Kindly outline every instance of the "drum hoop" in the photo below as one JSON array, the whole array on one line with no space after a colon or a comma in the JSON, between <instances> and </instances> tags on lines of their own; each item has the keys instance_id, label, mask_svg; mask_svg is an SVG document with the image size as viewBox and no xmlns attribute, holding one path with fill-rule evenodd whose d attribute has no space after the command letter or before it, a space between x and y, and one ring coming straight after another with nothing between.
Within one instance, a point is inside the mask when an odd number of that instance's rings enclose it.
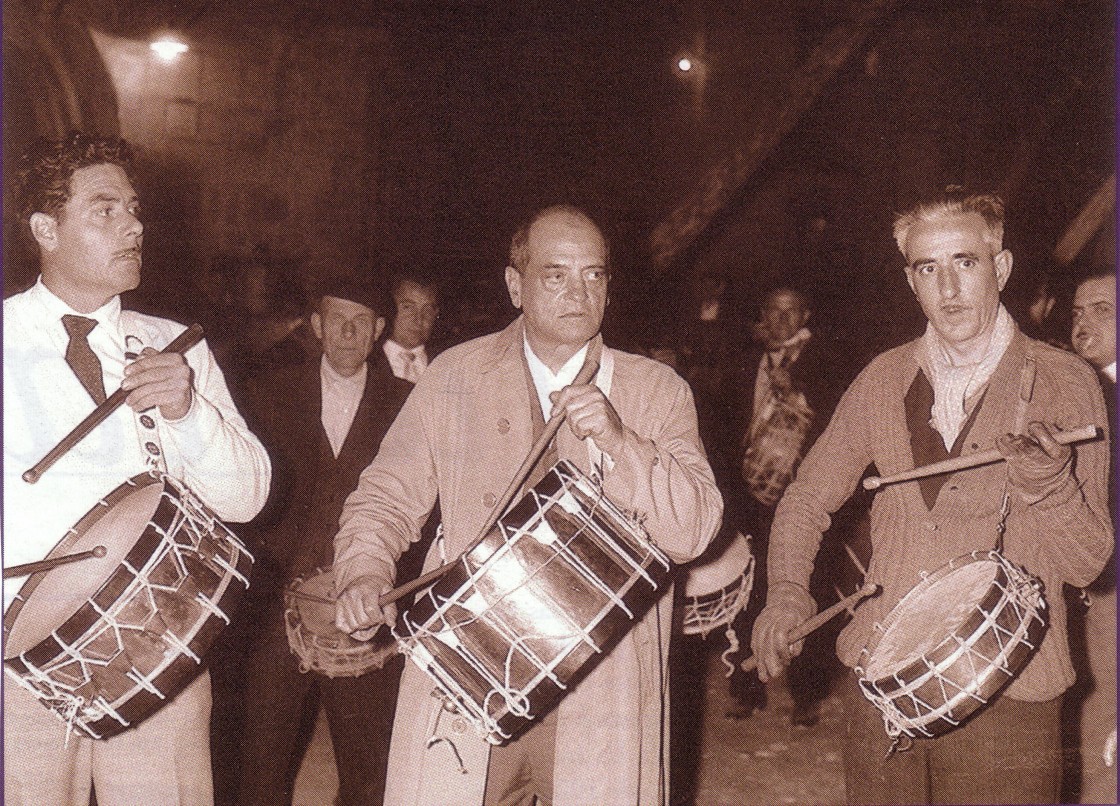
<instances>
[{"instance_id":1,"label":"drum hoop","mask_svg":"<svg viewBox=\"0 0 1120 806\"><path fill-rule=\"evenodd\" d=\"M733 621L746 605L753 587L754 575L754 561L752 557L739 577L719 591L697 596L685 597L682 631L686 634L699 634L705 638L709 632ZM727 607L718 613L706 612L726 602Z\"/></svg>"},{"instance_id":2,"label":"drum hoop","mask_svg":"<svg viewBox=\"0 0 1120 806\"><path fill-rule=\"evenodd\" d=\"M333 572L333 566L319 566L311 573L298 575L284 589L284 623L290 651L298 659L301 673L313 671L333 679L339 677L356 677L367 672L382 668L391 657L398 652L396 639L359 642L340 632L338 639L329 639L311 631L302 621L294 592L304 583L316 577ZM346 640L353 644L347 647Z\"/></svg>"},{"instance_id":3,"label":"drum hoop","mask_svg":"<svg viewBox=\"0 0 1120 806\"><path fill-rule=\"evenodd\" d=\"M1002 587L1006 588L1012 576L1034 578L1024 572L1018 572L997 550L977 551L956 557L933 572L924 576L910 591L898 601L884 619L876 625L871 637L861 652L861 657L873 657L882 639L889 631L904 615L913 602L925 595L928 590L949 575L973 562L984 561L994 562L998 568L992 582L1003 581ZM862 661L856 668L862 675L863 666Z\"/></svg>"},{"instance_id":4,"label":"drum hoop","mask_svg":"<svg viewBox=\"0 0 1120 806\"><path fill-rule=\"evenodd\" d=\"M92 528L121 501L135 492L161 480L150 472L132 477L116 487L84 514L51 549L44 558L48 559L68 553L69 547L78 541L88 530ZM5 642L24 606L46 576L45 570L30 575L20 588L4 616L3 623L3 631ZM126 558L132 553L130 548ZM95 594L101 591L100 586Z\"/></svg>"},{"instance_id":5,"label":"drum hoop","mask_svg":"<svg viewBox=\"0 0 1120 806\"><path fill-rule=\"evenodd\" d=\"M926 726L939 722L954 727L994 696L1019 672L1046 632L1046 602L1037 579L993 550L961 555L926 577L896 604L861 652L861 662L855 666L862 692L881 712L888 735L895 739L902 733L913 738L939 735ZM905 612L904 603L915 600L948 575L972 562L985 560L995 562L997 567L992 582L967 617L940 642L903 667L870 680L866 675L864 659L871 660L881 640ZM1007 640L997 640L1000 650L991 659L976 652L986 663L966 687L946 686L944 672L950 670L963 658L974 653L974 645L984 636L1002 632ZM930 706L913 693L935 677L942 682L940 686L944 701L940 706ZM997 622L1008 608L1012 608L1018 622L1011 631ZM920 714L916 717L905 714L894 702L901 697L908 698ZM952 712L963 703L967 710L956 720ZM1003 673L1004 679L995 678L996 685L988 690L996 672ZM977 612L986 602L989 606L982 616Z\"/></svg>"},{"instance_id":6,"label":"drum hoop","mask_svg":"<svg viewBox=\"0 0 1120 806\"><path fill-rule=\"evenodd\" d=\"M182 657L192 658L201 672L201 659L194 654L191 644L215 616L230 620L221 609L235 579L248 587L248 568L242 573L242 557L251 565L254 559L241 542L191 491L156 469L127 479L94 505L48 553L48 557L64 553L124 499L153 484L162 484L157 504L117 565L108 574L100 586L50 633L16 655L4 658L5 671L67 725L67 733L75 727L93 739L107 738L134 724L119 713L138 693L155 691L154 682L169 672ZM230 559L214 563L221 568L218 585L207 595L199 593L209 604L210 614L181 635L176 634L173 643L179 654L167 652L147 675L129 675L135 687L109 701L102 695L88 701L54 678L49 668L78 652L101 634L100 629L114 626L104 623L112 609L133 596L142 576L146 581L150 567L164 559L155 549L169 541L166 529L195 529L193 523L180 524L166 518L168 508L204 520L210 540L230 543ZM3 626L6 639L25 606L47 573L38 572L28 577L5 615ZM95 600L113 593L112 606L90 623L73 623L91 605L100 613ZM88 676L73 686L74 690L90 684L94 677ZM113 720L103 734L94 727L105 720ZM159 709L159 703L135 720L145 719ZM36 654L49 653L42 669ZM182 688L177 677L172 682L176 687L170 694L177 694ZM129 581L118 590L123 572ZM135 576L128 569L129 564L140 572ZM32 684L28 677L44 686L44 690Z\"/></svg>"}]
</instances>

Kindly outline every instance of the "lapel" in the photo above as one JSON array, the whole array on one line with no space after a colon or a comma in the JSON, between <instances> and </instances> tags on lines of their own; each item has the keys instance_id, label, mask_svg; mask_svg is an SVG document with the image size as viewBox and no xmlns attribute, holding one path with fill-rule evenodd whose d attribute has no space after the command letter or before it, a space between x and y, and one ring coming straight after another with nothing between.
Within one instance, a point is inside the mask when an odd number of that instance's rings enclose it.
<instances>
[{"instance_id":1,"label":"lapel","mask_svg":"<svg viewBox=\"0 0 1120 806\"><path fill-rule=\"evenodd\" d=\"M367 379L353 421L336 461L340 464L356 460L366 465L372 460L381 439L395 418L413 384L395 377L381 352L382 361L377 361L375 355L371 355L371 359L367 364ZM320 431L325 434L320 423Z\"/></svg>"}]
</instances>

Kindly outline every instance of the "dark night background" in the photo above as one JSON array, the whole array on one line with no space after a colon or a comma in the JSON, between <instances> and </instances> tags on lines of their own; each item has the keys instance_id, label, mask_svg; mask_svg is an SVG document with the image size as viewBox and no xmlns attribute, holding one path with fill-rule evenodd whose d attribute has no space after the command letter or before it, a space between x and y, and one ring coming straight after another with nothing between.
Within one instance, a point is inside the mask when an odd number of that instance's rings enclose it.
<instances>
[{"instance_id":1,"label":"dark night background","mask_svg":"<svg viewBox=\"0 0 1120 806\"><path fill-rule=\"evenodd\" d=\"M792 284L807 292L814 312L809 325L829 341L830 381L840 387L875 354L918 334L924 325L890 232L893 213L949 184L999 191L1009 208L1005 242L1016 258L1005 298L1019 321L1036 285L1048 277L1059 293L1050 336L1068 339L1070 294L1079 275L1115 263L1115 3L1104 0L760 0L508 2L466 0L3 0L3 260L5 296L26 288L36 279L35 259L10 202L17 155L37 136L59 137L74 129L125 136L142 150L138 181L145 226L143 282L125 303L184 322L202 322L235 392L240 348L267 338L272 323L297 316L319 281L350 274L378 282L395 270L416 269L441 281L443 300L434 338L442 347L501 327L515 316L502 280L511 235L524 218L547 203L575 202L600 221L612 243L611 302L603 328L611 344L629 349L685 345L699 333L700 289L721 280L731 323L714 340L747 341L762 293L775 283ZM805 760L787 721L754 722L757 743L735 741L745 724L723 719L701 714L724 754L707 760L738 798L742 770L769 772L788 802L807 802L840 792L838 715L813 740L832 747L832 766ZM171 31L191 48L172 62L155 57L148 42ZM808 795L804 787L829 773L835 776ZM772 759L777 735L790 740L777 760Z\"/></svg>"},{"instance_id":2,"label":"dark night background","mask_svg":"<svg viewBox=\"0 0 1120 806\"><path fill-rule=\"evenodd\" d=\"M323 277L361 268L421 267L443 279L447 294L437 336L447 341L500 325L513 316L500 279L509 237L521 218L547 202L575 201L600 218L614 242L615 286L607 329L616 342L637 346L656 339L685 315L693 278L706 272L725 276L741 319L749 322L759 290L776 281L795 281L813 294L817 324L865 356L898 342L922 326L889 234L891 214L919 195L949 183L998 189L1009 202L1008 244L1017 257L1009 297L1013 302L1045 271L1064 284L1090 265L1114 260L1113 215L1072 260L1055 261L1055 246L1078 213L1111 176L1114 162L1114 7L1108 2L826 2L566 3L406 2L334 4L177 2L4 0L4 157L6 194L14 154L35 134L56 134L73 127L118 132L143 146L148 162L140 187L147 213L145 280L134 304L188 320L205 307L208 271L256 262L294 298ZM35 274L5 208L5 293L27 286ZM177 65L158 64L145 43L163 28L177 31L192 47ZM700 223L682 237L669 222L683 218ZM688 75L674 68L682 54L696 63ZM668 233L669 250L650 245Z\"/></svg>"}]
</instances>

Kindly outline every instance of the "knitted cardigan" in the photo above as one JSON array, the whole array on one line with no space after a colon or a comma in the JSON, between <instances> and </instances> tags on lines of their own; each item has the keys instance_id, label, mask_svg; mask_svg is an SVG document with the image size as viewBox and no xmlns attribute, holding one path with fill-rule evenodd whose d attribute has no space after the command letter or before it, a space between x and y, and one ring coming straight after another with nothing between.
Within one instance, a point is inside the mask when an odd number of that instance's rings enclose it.
<instances>
[{"instance_id":1,"label":"knitted cardigan","mask_svg":"<svg viewBox=\"0 0 1120 806\"><path fill-rule=\"evenodd\" d=\"M1015 431L1022 397L1027 398L1024 422L1043 421L1064 429L1095 423L1106 437L1076 446L1072 474L1065 485L1032 505L1012 491L1003 555L1043 582L1050 627L1039 651L1007 690L1008 697L1045 702L1071 686L1075 675L1070 661L1062 585L1087 586L1100 572L1113 549L1113 532L1107 511L1108 423L1100 388L1089 366L1076 356L1032 340L1017 331L992 377L962 451L965 456L992 448L998 435ZM843 397L827 429L811 449L777 509L770 541L768 565L770 601L789 600L790 585L806 589L817 549L833 514L852 493L870 464L883 476L913 468L914 463L903 400L919 369L921 341L916 340L880 355L861 373ZM945 483L932 509L926 506L916 481L888 485L876 493L871 512L872 555L867 580L882 585L882 594L863 602L839 637L836 650L842 662L854 668L875 627L922 578L961 554L994 548L1007 477L1006 463L955 472ZM1035 360L1033 383L1023 369L1029 352Z\"/></svg>"}]
</instances>

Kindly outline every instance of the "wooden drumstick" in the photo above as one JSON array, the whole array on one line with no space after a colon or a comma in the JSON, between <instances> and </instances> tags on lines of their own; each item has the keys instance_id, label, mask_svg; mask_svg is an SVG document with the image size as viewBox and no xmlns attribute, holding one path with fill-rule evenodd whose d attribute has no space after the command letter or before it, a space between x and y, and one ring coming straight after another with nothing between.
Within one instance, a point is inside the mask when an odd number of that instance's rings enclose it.
<instances>
[{"instance_id":1,"label":"wooden drumstick","mask_svg":"<svg viewBox=\"0 0 1120 806\"><path fill-rule=\"evenodd\" d=\"M788 635L790 648L798 642L840 613L851 608L860 601L879 592L880 586L874 583L866 583L859 590L794 628ZM757 666L757 658L752 655L741 663L741 671L748 672L755 670Z\"/></svg>"},{"instance_id":2,"label":"wooden drumstick","mask_svg":"<svg viewBox=\"0 0 1120 806\"><path fill-rule=\"evenodd\" d=\"M862 481L865 490L875 490L884 485L927 477L986 465L1005 460L997 448L993 448L977 453L936 462L886 477L870 476ZM1096 425L1087 425L1057 433L1054 438L1060 444L1067 445L1097 438L1100 432Z\"/></svg>"},{"instance_id":3,"label":"wooden drumstick","mask_svg":"<svg viewBox=\"0 0 1120 806\"><path fill-rule=\"evenodd\" d=\"M473 544L487 535L496 523L537 461L544 452L564 421L566 416L563 412L550 418L542 434L534 444L492 512ZM433 582L459 563L458 557L409 582L395 588L381 595L378 601L379 606L383 607L412 592ZM588 384L599 370L599 353L593 354L589 351L583 366L571 385L575 386Z\"/></svg>"},{"instance_id":4,"label":"wooden drumstick","mask_svg":"<svg viewBox=\"0 0 1120 806\"><path fill-rule=\"evenodd\" d=\"M22 474L23 480L29 484L35 484L46 470L84 438L95 428L112 414L125 400L130 391L120 388L100 404L35 465ZM204 332L201 325L194 323L163 349L160 353L176 353L183 354L193 347L203 338Z\"/></svg>"},{"instance_id":5,"label":"wooden drumstick","mask_svg":"<svg viewBox=\"0 0 1120 806\"><path fill-rule=\"evenodd\" d=\"M309 593L296 589L289 589L286 594L311 601L332 606L336 604L336 599L328 598Z\"/></svg>"},{"instance_id":6,"label":"wooden drumstick","mask_svg":"<svg viewBox=\"0 0 1120 806\"><path fill-rule=\"evenodd\" d=\"M4 568L3 573L3 579L16 578L39 572L50 570L58 566L92 558L102 558L106 556L107 550L105 546L99 545L90 550L43 560Z\"/></svg>"}]
</instances>

